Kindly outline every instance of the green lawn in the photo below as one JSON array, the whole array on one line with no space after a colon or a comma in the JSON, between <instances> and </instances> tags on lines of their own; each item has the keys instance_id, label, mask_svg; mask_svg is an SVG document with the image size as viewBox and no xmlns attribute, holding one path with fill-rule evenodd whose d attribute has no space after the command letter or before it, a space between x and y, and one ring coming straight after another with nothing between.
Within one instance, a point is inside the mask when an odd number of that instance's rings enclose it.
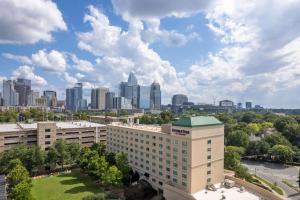
<instances>
[{"instance_id":1,"label":"green lawn","mask_svg":"<svg viewBox=\"0 0 300 200\"><path fill-rule=\"evenodd\" d=\"M80 200L84 197L91 194L104 193L102 189L98 186L88 177L78 172L74 172L58 176L54 176L33 180L33 185L32 194L35 199L40 200Z\"/></svg>"}]
</instances>

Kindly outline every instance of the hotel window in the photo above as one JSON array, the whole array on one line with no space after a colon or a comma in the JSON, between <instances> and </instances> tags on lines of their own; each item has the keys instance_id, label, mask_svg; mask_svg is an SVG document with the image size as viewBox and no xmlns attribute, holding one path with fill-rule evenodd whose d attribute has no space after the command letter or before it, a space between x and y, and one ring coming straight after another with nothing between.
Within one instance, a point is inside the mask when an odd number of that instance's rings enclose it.
<instances>
[{"instance_id":1,"label":"hotel window","mask_svg":"<svg viewBox=\"0 0 300 200\"><path fill-rule=\"evenodd\" d=\"M144 140L140 140L140 143L144 143Z\"/></svg>"},{"instance_id":2,"label":"hotel window","mask_svg":"<svg viewBox=\"0 0 300 200\"><path fill-rule=\"evenodd\" d=\"M169 179L170 179L170 175L166 175L166 178Z\"/></svg>"},{"instance_id":3,"label":"hotel window","mask_svg":"<svg viewBox=\"0 0 300 200\"><path fill-rule=\"evenodd\" d=\"M163 145L161 144L158 145L160 146L158 147L163 148Z\"/></svg>"},{"instance_id":4,"label":"hotel window","mask_svg":"<svg viewBox=\"0 0 300 200\"><path fill-rule=\"evenodd\" d=\"M152 181L155 182L156 182L156 179L153 178Z\"/></svg>"},{"instance_id":5,"label":"hotel window","mask_svg":"<svg viewBox=\"0 0 300 200\"><path fill-rule=\"evenodd\" d=\"M208 162L207 167L211 167L211 163L209 163Z\"/></svg>"},{"instance_id":6,"label":"hotel window","mask_svg":"<svg viewBox=\"0 0 300 200\"><path fill-rule=\"evenodd\" d=\"M162 162L164 160L161 158L159 158L159 161Z\"/></svg>"},{"instance_id":7,"label":"hotel window","mask_svg":"<svg viewBox=\"0 0 300 200\"><path fill-rule=\"evenodd\" d=\"M154 155L152 155L152 159L156 159L156 156Z\"/></svg>"},{"instance_id":8,"label":"hotel window","mask_svg":"<svg viewBox=\"0 0 300 200\"><path fill-rule=\"evenodd\" d=\"M186 166L182 166L182 170L187 170L187 167Z\"/></svg>"},{"instance_id":9,"label":"hotel window","mask_svg":"<svg viewBox=\"0 0 300 200\"><path fill-rule=\"evenodd\" d=\"M149 154L147 153L146 152L146 157L149 158Z\"/></svg>"},{"instance_id":10,"label":"hotel window","mask_svg":"<svg viewBox=\"0 0 300 200\"><path fill-rule=\"evenodd\" d=\"M174 140L173 143L174 145L178 145L178 141L176 140Z\"/></svg>"},{"instance_id":11,"label":"hotel window","mask_svg":"<svg viewBox=\"0 0 300 200\"><path fill-rule=\"evenodd\" d=\"M150 171L149 170L149 167L147 166L146 165L146 170Z\"/></svg>"},{"instance_id":12,"label":"hotel window","mask_svg":"<svg viewBox=\"0 0 300 200\"><path fill-rule=\"evenodd\" d=\"M172 155L170 153L166 153L166 156L169 157Z\"/></svg>"},{"instance_id":13,"label":"hotel window","mask_svg":"<svg viewBox=\"0 0 300 200\"><path fill-rule=\"evenodd\" d=\"M182 185L185 186L186 186L186 182L182 182Z\"/></svg>"},{"instance_id":14,"label":"hotel window","mask_svg":"<svg viewBox=\"0 0 300 200\"><path fill-rule=\"evenodd\" d=\"M149 151L149 147L148 148L147 146L146 151Z\"/></svg>"},{"instance_id":15,"label":"hotel window","mask_svg":"<svg viewBox=\"0 0 300 200\"><path fill-rule=\"evenodd\" d=\"M146 160L146 164L149 164L149 160Z\"/></svg>"},{"instance_id":16,"label":"hotel window","mask_svg":"<svg viewBox=\"0 0 300 200\"><path fill-rule=\"evenodd\" d=\"M159 165L159 168L162 169L164 167L161 165Z\"/></svg>"},{"instance_id":17,"label":"hotel window","mask_svg":"<svg viewBox=\"0 0 300 200\"><path fill-rule=\"evenodd\" d=\"M207 183L211 183L211 178L207 178Z\"/></svg>"},{"instance_id":18,"label":"hotel window","mask_svg":"<svg viewBox=\"0 0 300 200\"><path fill-rule=\"evenodd\" d=\"M171 141L168 137L166 140L167 143L170 143Z\"/></svg>"},{"instance_id":19,"label":"hotel window","mask_svg":"<svg viewBox=\"0 0 300 200\"><path fill-rule=\"evenodd\" d=\"M182 174L182 178L185 179L187 178L187 175L186 174Z\"/></svg>"},{"instance_id":20,"label":"hotel window","mask_svg":"<svg viewBox=\"0 0 300 200\"><path fill-rule=\"evenodd\" d=\"M175 155L173 155L173 160L177 160L177 156Z\"/></svg>"},{"instance_id":21,"label":"hotel window","mask_svg":"<svg viewBox=\"0 0 300 200\"><path fill-rule=\"evenodd\" d=\"M156 146L156 143L153 143L152 146Z\"/></svg>"},{"instance_id":22,"label":"hotel window","mask_svg":"<svg viewBox=\"0 0 300 200\"><path fill-rule=\"evenodd\" d=\"M170 164L170 160L166 160L166 163L169 164Z\"/></svg>"},{"instance_id":23,"label":"hotel window","mask_svg":"<svg viewBox=\"0 0 300 200\"><path fill-rule=\"evenodd\" d=\"M139 154L143 156L145 154L143 152L139 152L141 153Z\"/></svg>"},{"instance_id":24,"label":"hotel window","mask_svg":"<svg viewBox=\"0 0 300 200\"><path fill-rule=\"evenodd\" d=\"M156 136L152 136L152 139L156 139Z\"/></svg>"},{"instance_id":25,"label":"hotel window","mask_svg":"<svg viewBox=\"0 0 300 200\"><path fill-rule=\"evenodd\" d=\"M160 171L159 170L159 175L162 176L164 174Z\"/></svg>"},{"instance_id":26,"label":"hotel window","mask_svg":"<svg viewBox=\"0 0 300 200\"><path fill-rule=\"evenodd\" d=\"M156 166L156 163L152 162L152 166Z\"/></svg>"},{"instance_id":27,"label":"hotel window","mask_svg":"<svg viewBox=\"0 0 300 200\"><path fill-rule=\"evenodd\" d=\"M174 176L178 175L177 171L173 170L173 175L176 175Z\"/></svg>"},{"instance_id":28,"label":"hotel window","mask_svg":"<svg viewBox=\"0 0 300 200\"><path fill-rule=\"evenodd\" d=\"M166 168L166 171L169 172L170 172L170 168Z\"/></svg>"},{"instance_id":29,"label":"hotel window","mask_svg":"<svg viewBox=\"0 0 300 200\"><path fill-rule=\"evenodd\" d=\"M177 153L178 151L178 149L174 147L173 150L174 153Z\"/></svg>"},{"instance_id":30,"label":"hotel window","mask_svg":"<svg viewBox=\"0 0 300 200\"><path fill-rule=\"evenodd\" d=\"M172 148L169 146L167 146L167 150L170 150Z\"/></svg>"},{"instance_id":31,"label":"hotel window","mask_svg":"<svg viewBox=\"0 0 300 200\"><path fill-rule=\"evenodd\" d=\"M142 163L140 166L142 169L144 167Z\"/></svg>"},{"instance_id":32,"label":"hotel window","mask_svg":"<svg viewBox=\"0 0 300 200\"><path fill-rule=\"evenodd\" d=\"M156 150L154 149L151 150L153 151L151 152L156 153Z\"/></svg>"},{"instance_id":33,"label":"hotel window","mask_svg":"<svg viewBox=\"0 0 300 200\"><path fill-rule=\"evenodd\" d=\"M138 142L138 139L135 139L135 142Z\"/></svg>"},{"instance_id":34,"label":"hotel window","mask_svg":"<svg viewBox=\"0 0 300 200\"><path fill-rule=\"evenodd\" d=\"M51 132L51 129L45 129L45 132Z\"/></svg>"},{"instance_id":35,"label":"hotel window","mask_svg":"<svg viewBox=\"0 0 300 200\"><path fill-rule=\"evenodd\" d=\"M211 140L207 140L207 144L211 144Z\"/></svg>"},{"instance_id":36,"label":"hotel window","mask_svg":"<svg viewBox=\"0 0 300 200\"><path fill-rule=\"evenodd\" d=\"M164 153L161 151L159 151L159 154L162 155Z\"/></svg>"},{"instance_id":37,"label":"hotel window","mask_svg":"<svg viewBox=\"0 0 300 200\"><path fill-rule=\"evenodd\" d=\"M149 135L146 135L146 138L149 138Z\"/></svg>"},{"instance_id":38,"label":"hotel window","mask_svg":"<svg viewBox=\"0 0 300 200\"><path fill-rule=\"evenodd\" d=\"M175 178L173 178L173 182L176 183L177 183L177 179Z\"/></svg>"},{"instance_id":39,"label":"hotel window","mask_svg":"<svg viewBox=\"0 0 300 200\"><path fill-rule=\"evenodd\" d=\"M149 141L146 141L146 144L149 144Z\"/></svg>"},{"instance_id":40,"label":"hotel window","mask_svg":"<svg viewBox=\"0 0 300 200\"><path fill-rule=\"evenodd\" d=\"M211 171L207 171L207 175L210 175L211 173Z\"/></svg>"},{"instance_id":41,"label":"hotel window","mask_svg":"<svg viewBox=\"0 0 300 200\"><path fill-rule=\"evenodd\" d=\"M187 154L187 150L182 150L182 154L186 155Z\"/></svg>"},{"instance_id":42,"label":"hotel window","mask_svg":"<svg viewBox=\"0 0 300 200\"><path fill-rule=\"evenodd\" d=\"M151 170L153 171L151 172L156 173L156 170L154 169Z\"/></svg>"},{"instance_id":43,"label":"hotel window","mask_svg":"<svg viewBox=\"0 0 300 200\"><path fill-rule=\"evenodd\" d=\"M159 141L163 141L163 138L161 137L159 137Z\"/></svg>"},{"instance_id":44,"label":"hotel window","mask_svg":"<svg viewBox=\"0 0 300 200\"><path fill-rule=\"evenodd\" d=\"M177 163L173 163L173 167L176 168L178 167Z\"/></svg>"},{"instance_id":45,"label":"hotel window","mask_svg":"<svg viewBox=\"0 0 300 200\"><path fill-rule=\"evenodd\" d=\"M184 162L187 162L187 158L182 158L183 163Z\"/></svg>"},{"instance_id":46,"label":"hotel window","mask_svg":"<svg viewBox=\"0 0 300 200\"><path fill-rule=\"evenodd\" d=\"M211 155L209 155L208 154L207 159L211 159Z\"/></svg>"}]
</instances>

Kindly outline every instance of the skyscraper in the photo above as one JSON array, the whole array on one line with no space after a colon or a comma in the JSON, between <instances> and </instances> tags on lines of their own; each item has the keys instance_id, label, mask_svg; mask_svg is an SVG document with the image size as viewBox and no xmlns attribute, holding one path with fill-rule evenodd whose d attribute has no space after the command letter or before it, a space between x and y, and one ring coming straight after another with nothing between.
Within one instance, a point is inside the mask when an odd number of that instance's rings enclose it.
<instances>
[{"instance_id":1,"label":"skyscraper","mask_svg":"<svg viewBox=\"0 0 300 200\"><path fill-rule=\"evenodd\" d=\"M109 92L109 89L104 87L98 87L100 88L92 89L91 92L91 105L92 109L105 110L106 100L106 93Z\"/></svg>"},{"instance_id":2,"label":"skyscraper","mask_svg":"<svg viewBox=\"0 0 300 200\"><path fill-rule=\"evenodd\" d=\"M47 90L43 92L43 96L47 99L47 106L50 107L55 107L57 103L57 95L55 91L51 91Z\"/></svg>"},{"instance_id":3,"label":"skyscraper","mask_svg":"<svg viewBox=\"0 0 300 200\"><path fill-rule=\"evenodd\" d=\"M83 97L82 99L83 95L82 83L78 83L72 88L70 88L66 89L66 108L67 110L71 110L72 112L76 112L80 110L87 109L82 107L85 106L86 102L86 100L84 103Z\"/></svg>"},{"instance_id":4,"label":"skyscraper","mask_svg":"<svg viewBox=\"0 0 300 200\"><path fill-rule=\"evenodd\" d=\"M106 99L105 104L106 102L105 106L106 110L114 109L113 108L113 98L115 97L115 93L113 92L107 92L106 95Z\"/></svg>"},{"instance_id":5,"label":"skyscraper","mask_svg":"<svg viewBox=\"0 0 300 200\"><path fill-rule=\"evenodd\" d=\"M188 102L188 97L186 95L182 94L175 94L174 96L173 94L172 101L172 106L174 107L183 105L183 103Z\"/></svg>"},{"instance_id":6,"label":"skyscraper","mask_svg":"<svg viewBox=\"0 0 300 200\"><path fill-rule=\"evenodd\" d=\"M39 98L39 93L40 92L31 90L30 94L27 96L28 100L27 99L28 106L35 106L37 105L36 100L37 99Z\"/></svg>"},{"instance_id":7,"label":"skyscraper","mask_svg":"<svg viewBox=\"0 0 300 200\"><path fill-rule=\"evenodd\" d=\"M140 86L139 88L140 90L139 95L140 93L139 98L139 108L144 109L150 109L150 87L148 86Z\"/></svg>"},{"instance_id":8,"label":"skyscraper","mask_svg":"<svg viewBox=\"0 0 300 200\"><path fill-rule=\"evenodd\" d=\"M3 80L3 105L6 106L15 106L19 105L19 94L15 91L14 82L11 80Z\"/></svg>"},{"instance_id":9,"label":"skyscraper","mask_svg":"<svg viewBox=\"0 0 300 200\"><path fill-rule=\"evenodd\" d=\"M160 84L158 82L154 81L151 85L150 90L150 109L155 110L160 110L161 108L161 95Z\"/></svg>"},{"instance_id":10,"label":"skyscraper","mask_svg":"<svg viewBox=\"0 0 300 200\"><path fill-rule=\"evenodd\" d=\"M245 108L248 109L252 109L252 102L245 102Z\"/></svg>"},{"instance_id":11,"label":"skyscraper","mask_svg":"<svg viewBox=\"0 0 300 200\"><path fill-rule=\"evenodd\" d=\"M18 78L14 83L15 90L18 94L19 92L19 105L22 106L27 106L28 102L27 101L29 93L30 95L31 89L31 80L20 78Z\"/></svg>"},{"instance_id":12,"label":"skyscraper","mask_svg":"<svg viewBox=\"0 0 300 200\"><path fill-rule=\"evenodd\" d=\"M121 97L125 97L127 99L131 99L131 101L133 108L139 108L139 86L136 78L134 74L132 72L129 74L128 81L126 82L121 82L120 85L119 90L120 88L120 95Z\"/></svg>"}]
</instances>

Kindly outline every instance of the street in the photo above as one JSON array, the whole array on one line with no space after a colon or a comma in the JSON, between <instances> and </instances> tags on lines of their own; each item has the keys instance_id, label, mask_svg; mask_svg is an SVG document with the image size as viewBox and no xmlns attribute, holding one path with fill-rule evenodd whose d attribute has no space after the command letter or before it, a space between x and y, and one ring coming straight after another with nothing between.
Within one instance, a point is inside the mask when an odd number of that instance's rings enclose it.
<instances>
[{"instance_id":1,"label":"street","mask_svg":"<svg viewBox=\"0 0 300 200\"><path fill-rule=\"evenodd\" d=\"M299 169L296 167L289 167L285 166L282 164L269 163L265 162L247 161L243 161L242 164L248 168L250 172L267 180L272 183L276 182L278 186L284 190L288 199L295 200L299 200L300 198L300 193L297 192L283 183L281 181L286 180L295 186L298 187L298 179Z\"/></svg>"}]
</instances>

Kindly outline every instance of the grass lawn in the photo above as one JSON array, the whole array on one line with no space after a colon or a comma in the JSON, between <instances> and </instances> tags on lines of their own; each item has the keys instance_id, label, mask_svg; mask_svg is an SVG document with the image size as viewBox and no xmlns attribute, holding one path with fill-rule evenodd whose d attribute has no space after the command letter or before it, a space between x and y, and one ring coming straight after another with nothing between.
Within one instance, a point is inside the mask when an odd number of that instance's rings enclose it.
<instances>
[{"instance_id":1,"label":"grass lawn","mask_svg":"<svg viewBox=\"0 0 300 200\"><path fill-rule=\"evenodd\" d=\"M54 176L33 180L33 184L32 193L33 197L38 200L80 200L84 197L93 194L104 193L103 190L92 181L90 177L84 175L79 172L71 172L73 173L56 176Z\"/></svg>"}]
</instances>

